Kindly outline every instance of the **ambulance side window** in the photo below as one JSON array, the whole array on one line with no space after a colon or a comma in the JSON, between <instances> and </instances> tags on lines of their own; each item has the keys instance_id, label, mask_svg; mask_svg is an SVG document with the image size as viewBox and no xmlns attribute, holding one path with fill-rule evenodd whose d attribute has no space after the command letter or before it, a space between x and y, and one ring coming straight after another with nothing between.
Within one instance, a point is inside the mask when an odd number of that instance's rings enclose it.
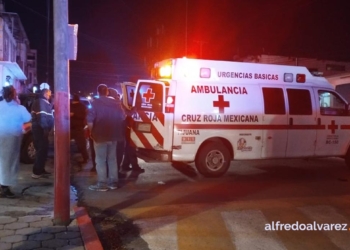
<instances>
[{"instance_id":1,"label":"ambulance side window","mask_svg":"<svg viewBox=\"0 0 350 250\"><path fill-rule=\"evenodd\" d=\"M310 91L306 89L287 89L287 93L289 106L289 114L292 115L312 115L312 105Z\"/></svg>"},{"instance_id":2,"label":"ambulance side window","mask_svg":"<svg viewBox=\"0 0 350 250\"><path fill-rule=\"evenodd\" d=\"M262 88L264 101L264 108L265 114L276 114L281 115L286 114L284 97L282 88L268 88L264 87L266 88Z\"/></svg>"},{"instance_id":3,"label":"ambulance side window","mask_svg":"<svg viewBox=\"0 0 350 250\"><path fill-rule=\"evenodd\" d=\"M321 115L334 116L340 116L347 115L347 109L346 111L347 106L346 104L339 96L332 92L324 90L319 90L318 93L319 98L320 110Z\"/></svg>"}]
</instances>

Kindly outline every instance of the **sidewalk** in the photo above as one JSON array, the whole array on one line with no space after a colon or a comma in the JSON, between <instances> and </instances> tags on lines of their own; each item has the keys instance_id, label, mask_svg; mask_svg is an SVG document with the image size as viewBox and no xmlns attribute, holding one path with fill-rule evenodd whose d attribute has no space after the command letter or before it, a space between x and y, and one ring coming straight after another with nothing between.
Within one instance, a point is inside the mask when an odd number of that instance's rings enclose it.
<instances>
[{"instance_id":1,"label":"sidewalk","mask_svg":"<svg viewBox=\"0 0 350 250\"><path fill-rule=\"evenodd\" d=\"M23 249L57 249L64 250L68 249L73 250L94 250L103 249L91 221L84 208L76 207L76 202L77 198L72 189L70 194L71 218L71 223L67 226L57 226L53 224L54 198L54 175L44 179L31 179L32 165L27 165L21 164L20 168L18 184L10 189L17 195L15 199L0 198L0 250L14 249L18 250ZM53 172L53 159L49 158L46 167L47 171Z\"/></svg>"}]
</instances>

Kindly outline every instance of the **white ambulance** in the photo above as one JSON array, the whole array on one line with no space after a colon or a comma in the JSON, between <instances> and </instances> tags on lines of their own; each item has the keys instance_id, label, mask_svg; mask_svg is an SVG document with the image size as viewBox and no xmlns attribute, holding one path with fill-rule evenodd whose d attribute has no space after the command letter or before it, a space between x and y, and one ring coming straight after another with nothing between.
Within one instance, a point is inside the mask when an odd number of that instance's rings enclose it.
<instances>
[{"instance_id":1,"label":"white ambulance","mask_svg":"<svg viewBox=\"0 0 350 250\"><path fill-rule=\"evenodd\" d=\"M208 177L218 177L226 173L232 160L264 159L275 158L327 157L332 156L344 157L348 166L350 162L350 118L349 105L344 99L325 78L314 76L304 67L263 64L178 58L165 60L155 64L154 71L155 80L139 80L136 85L128 83L123 86L123 101L134 109L133 122L130 136L133 145L137 148L138 156L147 161L195 162L196 167L201 174Z\"/></svg>"}]
</instances>

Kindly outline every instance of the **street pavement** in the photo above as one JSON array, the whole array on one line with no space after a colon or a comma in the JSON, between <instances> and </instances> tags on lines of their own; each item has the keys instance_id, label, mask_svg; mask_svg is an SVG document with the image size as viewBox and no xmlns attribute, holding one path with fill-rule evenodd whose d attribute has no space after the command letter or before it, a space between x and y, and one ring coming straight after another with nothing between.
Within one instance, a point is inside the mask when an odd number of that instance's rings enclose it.
<instances>
[{"instance_id":1,"label":"street pavement","mask_svg":"<svg viewBox=\"0 0 350 250\"><path fill-rule=\"evenodd\" d=\"M21 164L19 173L18 182L16 186L11 187L12 192L16 194L16 198L12 199L6 198L0 198L0 250L14 249L18 250L23 249L43 249L76 250L91 249L95 250L102 249L101 244L93 227L91 221L83 207L77 207L77 198L73 188L71 188L70 197L70 214L71 222L68 226L54 225L54 174L46 178L38 179L31 178L32 169L32 165L27 165ZM49 158L46 165L46 170L50 172L54 173L53 160L53 158Z\"/></svg>"}]
</instances>

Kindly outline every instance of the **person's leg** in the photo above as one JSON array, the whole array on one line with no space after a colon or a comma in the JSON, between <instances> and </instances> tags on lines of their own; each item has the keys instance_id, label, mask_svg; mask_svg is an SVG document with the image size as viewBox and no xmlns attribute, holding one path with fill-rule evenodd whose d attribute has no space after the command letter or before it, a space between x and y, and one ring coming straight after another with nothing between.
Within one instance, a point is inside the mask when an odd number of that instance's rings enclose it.
<instances>
[{"instance_id":1,"label":"person's leg","mask_svg":"<svg viewBox=\"0 0 350 250\"><path fill-rule=\"evenodd\" d=\"M109 182L110 184L119 182L118 181L118 169L116 157L116 152L117 142L115 141L111 142L109 142L108 141L107 163L108 161L108 176Z\"/></svg>"},{"instance_id":2,"label":"person's leg","mask_svg":"<svg viewBox=\"0 0 350 250\"><path fill-rule=\"evenodd\" d=\"M95 140L94 145L96 156L96 161L97 179L98 185L105 186L106 186L107 182L107 170L106 166L107 150L108 146L107 143L97 143Z\"/></svg>"},{"instance_id":3,"label":"person's leg","mask_svg":"<svg viewBox=\"0 0 350 250\"><path fill-rule=\"evenodd\" d=\"M94 146L94 142L92 138L90 136L89 138L89 144L90 148L91 160L93 164L93 169L92 167L91 171L96 171L96 156Z\"/></svg>"},{"instance_id":4,"label":"person's leg","mask_svg":"<svg viewBox=\"0 0 350 250\"><path fill-rule=\"evenodd\" d=\"M48 153L48 148L49 144L48 139L48 135L44 135L44 130L41 128L32 128L34 146L36 151L36 156L35 161L33 167L33 174L37 176L40 176L45 170L45 165Z\"/></svg>"},{"instance_id":5,"label":"person's leg","mask_svg":"<svg viewBox=\"0 0 350 250\"><path fill-rule=\"evenodd\" d=\"M19 160L20 148L22 136L14 136L9 135L5 136L0 136L0 149L1 147L0 154L0 197L9 198L14 198L15 196L11 191L9 187L11 185L15 185L17 181L18 172L19 168Z\"/></svg>"},{"instance_id":6,"label":"person's leg","mask_svg":"<svg viewBox=\"0 0 350 250\"><path fill-rule=\"evenodd\" d=\"M128 155L129 161L132 167L132 171L137 171L141 173L145 172L145 170L141 168L140 167L138 163L138 157L137 159L136 149L133 147L128 143L127 153Z\"/></svg>"},{"instance_id":7,"label":"person's leg","mask_svg":"<svg viewBox=\"0 0 350 250\"><path fill-rule=\"evenodd\" d=\"M117 142L116 151L117 163L118 169L120 169L123 158L124 152L125 142L123 141L119 141Z\"/></svg>"},{"instance_id":8,"label":"person's leg","mask_svg":"<svg viewBox=\"0 0 350 250\"><path fill-rule=\"evenodd\" d=\"M129 149L130 145L129 145L128 141L125 141L124 147L123 152L124 150L124 155L123 160L121 165L121 169L122 173L124 171L129 171L131 168L129 166L131 162L130 163Z\"/></svg>"},{"instance_id":9,"label":"person's leg","mask_svg":"<svg viewBox=\"0 0 350 250\"><path fill-rule=\"evenodd\" d=\"M88 160L88 155L86 147L86 142L84 130L75 130L74 133L75 134L74 139L78 148L79 154L80 152L83 158L83 162L86 163Z\"/></svg>"},{"instance_id":10,"label":"person's leg","mask_svg":"<svg viewBox=\"0 0 350 250\"><path fill-rule=\"evenodd\" d=\"M136 153L136 149L133 147L129 146L128 153L129 154L130 162L132 166L133 170L134 168L138 168L139 167L138 162L137 156Z\"/></svg>"},{"instance_id":11,"label":"person's leg","mask_svg":"<svg viewBox=\"0 0 350 250\"><path fill-rule=\"evenodd\" d=\"M16 197L15 194L12 193L9 187L10 186L1 185L1 191L0 196L6 198L14 198Z\"/></svg>"}]
</instances>

